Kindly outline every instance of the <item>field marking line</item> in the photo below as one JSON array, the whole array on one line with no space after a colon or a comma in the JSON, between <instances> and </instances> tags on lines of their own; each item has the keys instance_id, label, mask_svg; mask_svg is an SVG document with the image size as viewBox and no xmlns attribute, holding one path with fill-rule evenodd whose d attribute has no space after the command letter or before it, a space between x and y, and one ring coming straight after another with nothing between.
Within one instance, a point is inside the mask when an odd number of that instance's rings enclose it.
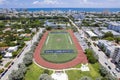
<instances>
[{"instance_id":1,"label":"field marking line","mask_svg":"<svg viewBox=\"0 0 120 80\"><path fill-rule=\"evenodd\" d=\"M48 37L46 42L46 46L48 44L49 36Z\"/></svg>"},{"instance_id":2,"label":"field marking line","mask_svg":"<svg viewBox=\"0 0 120 80\"><path fill-rule=\"evenodd\" d=\"M68 43L69 45L69 40L67 34L65 34L65 37L67 41L66 44L68 46L65 46L69 48Z\"/></svg>"},{"instance_id":3,"label":"field marking line","mask_svg":"<svg viewBox=\"0 0 120 80\"><path fill-rule=\"evenodd\" d=\"M70 43L73 44L71 39L70 36L68 36Z\"/></svg>"}]
</instances>

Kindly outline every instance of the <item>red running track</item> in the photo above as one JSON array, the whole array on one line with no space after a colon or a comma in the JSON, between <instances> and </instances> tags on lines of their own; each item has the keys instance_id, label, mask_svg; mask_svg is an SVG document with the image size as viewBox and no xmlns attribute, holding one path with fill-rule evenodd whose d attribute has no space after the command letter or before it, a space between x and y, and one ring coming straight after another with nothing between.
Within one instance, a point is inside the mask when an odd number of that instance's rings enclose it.
<instances>
[{"instance_id":1,"label":"red running track","mask_svg":"<svg viewBox=\"0 0 120 80\"><path fill-rule=\"evenodd\" d=\"M34 53L34 58L35 62L41 66L52 69L65 69L70 68L78 64L83 63L88 63L88 62L87 58L82 49L80 45L79 44L78 40L77 39L73 33L73 31L72 30L68 30L69 34L70 34L73 41L77 50L78 54L76 58L71 61L64 63L62 63L58 64L49 62L45 60L40 56L40 51L41 53L42 47L43 47L49 32L48 31L44 34L37 47L36 48L35 52Z\"/></svg>"}]
</instances>

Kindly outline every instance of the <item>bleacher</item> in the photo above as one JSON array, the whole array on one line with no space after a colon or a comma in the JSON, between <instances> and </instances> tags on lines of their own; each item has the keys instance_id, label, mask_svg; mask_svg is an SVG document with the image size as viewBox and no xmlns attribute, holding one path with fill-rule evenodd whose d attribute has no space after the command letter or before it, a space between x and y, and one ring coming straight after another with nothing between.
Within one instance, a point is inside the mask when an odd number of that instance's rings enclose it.
<instances>
[{"instance_id":1,"label":"bleacher","mask_svg":"<svg viewBox=\"0 0 120 80\"><path fill-rule=\"evenodd\" d=\"M74 53L74 50L45 50L44 53Z\"/></svg>"}]
</instances>

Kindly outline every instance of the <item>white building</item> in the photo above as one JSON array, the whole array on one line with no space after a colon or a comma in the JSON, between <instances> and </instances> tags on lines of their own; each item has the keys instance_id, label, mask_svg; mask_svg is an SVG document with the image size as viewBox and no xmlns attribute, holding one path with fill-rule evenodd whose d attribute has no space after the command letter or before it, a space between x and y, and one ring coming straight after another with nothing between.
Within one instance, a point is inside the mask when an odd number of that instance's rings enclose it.
<instances>
[{"instance_id":1,"label":"white building","mask_svg":"<svg viewBox=\"0 0 120 80\"><path fill-rule=\"evenodd\" d=\"M6 52L7 53L3 56L6 58L11 58L12 57L12 53Z\"/></svg>"},{"instance_id":2,"label":"white building","mask_svg":"<svg viewBox=\"0 0 120 80\"><path fill-rule=\"evenodd\" d=\"M85 31L89 36L90 37L98 37L98 35L97 35L91 31L89 30L90 31Z\"/></svg>"},{"instance_id":3,"label":"white building","mask_svg":"<svg viewBox=\"0 0 120 80\"><path fill-rule=\"evenodd\" d=\"M118 32L120 32L120 23L114 22L109 22L111 23L107 23L109 24L108 29L114 30Z\"/></svg>"},{"instance_id":4,"label":"white building","mask_svg":"<svg viewBox=\"0 0 120 80\"><path fill-rule=\"evenodd\" d=\"M113 58L113 61L119 65L120 68L120 46L118 46L115 48L115 53L114 51L115 55L114 53L112 60Z\"/></svg>"},{"instance_id":5,"label":"white building","mask_svg":"<svg viewBox=\"0 0 120 80\"><path fill-rule=\"evenodd\" d=\"M7 51L9 52L13 52L18 50L18 46L13 46L15 47L9 47Z\"/></svg>"},{"instance_id":6,"label":"white building","mask_svg":"<svg viewBox=\"0 0 120 80\"><path fill-rule=\"evenodd\" d=\"M100 40L98 41L98 45L99 47L103 46L106 54L110 57L113 57L115 49L116 46L111 42L110 42L106 40Z\"/></svg>"},{"instance_id":7,"label":"white building","mask_svg":"<svg viewBox=\"0 0 120 80\"><path fill-rule=\"evenodd\" d=\"M111 32L114 36L118 37L116 36L120 36L120 33L113 30L101 30L102 34L103 33Z\"/></svg>"},{"instance_id":8,"label":"white building","mask_svg":"<svg viewBox=\"0 0 120 80\"><path fill-rule=\"evenodd\" d=\"M18 29L17 32L24 32L24 29Z\"/></svg>"}]
</instances>

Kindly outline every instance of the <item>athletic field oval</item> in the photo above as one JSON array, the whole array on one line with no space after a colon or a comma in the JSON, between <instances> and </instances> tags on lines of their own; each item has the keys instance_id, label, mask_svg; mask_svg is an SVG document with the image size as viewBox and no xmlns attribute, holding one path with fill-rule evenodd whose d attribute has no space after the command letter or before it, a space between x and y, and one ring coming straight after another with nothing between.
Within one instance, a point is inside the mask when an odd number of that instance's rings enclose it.
<instances>
[{"instance_id":1,"label":"athletic field oval","mask_svg":"<svg viewBox=\"0 0 120 80\"><path fill-rule=\"evenodd\" d=\"M70 68L78 64L83 63L87 63L88 62L85 54L84 54L82 49L78 42L77 38L75 37L72 30L67 30L67 31L70 35L73 42L77 51L77 56L75 58L68 62L62 63L58 63L60 64L49 62L42 58L42 56L40 55L42 51L42 49L47 39L46 39L48 35L49 32L48 31L45 33L44 34L37 47L36 48L35 52L34 53L34 58L35 62L41 66L52 69L63 69Z\"/></svg>"}]
</instances>

